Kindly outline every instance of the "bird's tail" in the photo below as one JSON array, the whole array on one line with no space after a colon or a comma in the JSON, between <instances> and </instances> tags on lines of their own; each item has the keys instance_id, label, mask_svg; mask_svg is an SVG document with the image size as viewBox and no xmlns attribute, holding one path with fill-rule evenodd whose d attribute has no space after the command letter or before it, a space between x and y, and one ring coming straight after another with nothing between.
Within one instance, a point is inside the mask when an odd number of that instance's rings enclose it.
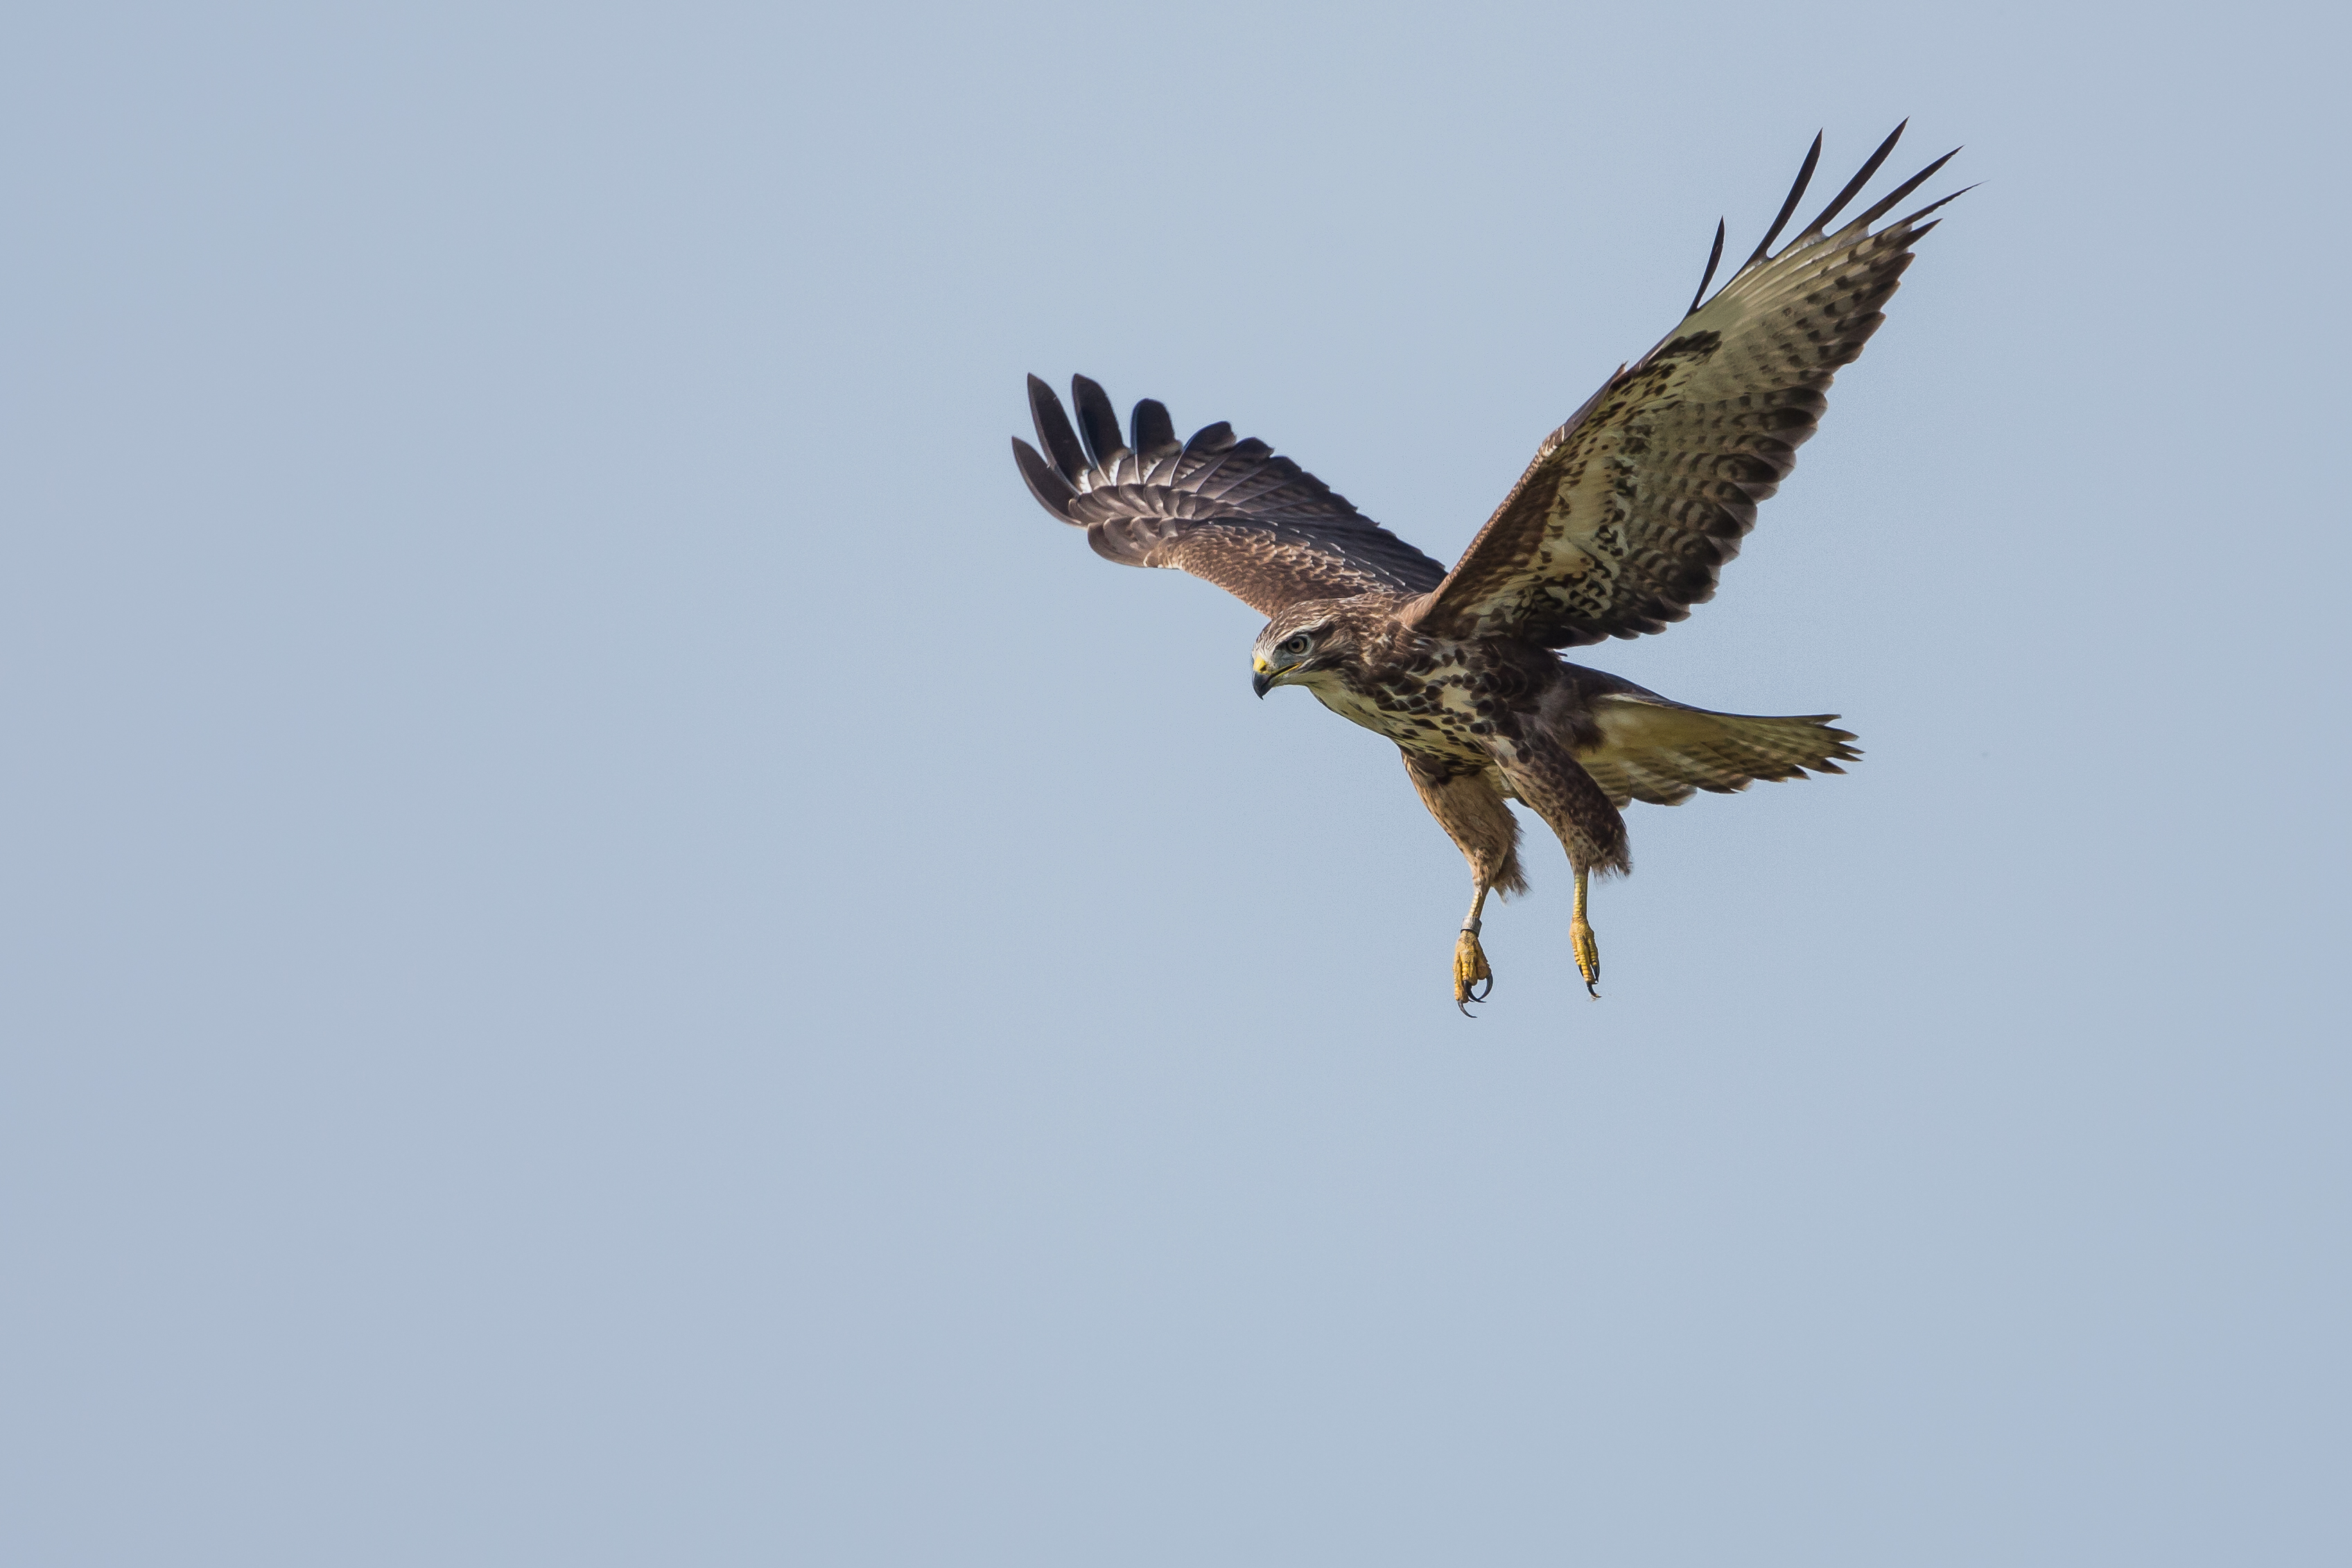
<instances>
[{"instance_id":1,"label":"bird's tail","mask_svg":"<svg viewBox=\"0 0 2352 1568\"><path fill-rule=\"evenodd\" d=\"M1838 763L1859 759L1853 733L1832 726L1837 715L1773 717L1728 714L1686 707L1647 693L1611 692L1594 700L1591 711L1600 731L1599 743L1577 748L1577 759L1618 807L1633 799L1664 805L1679 804L1699 790L1733 794L1755 781L1801 778L1810 772L1843 773Z\"/></svg>"}]
</instances>

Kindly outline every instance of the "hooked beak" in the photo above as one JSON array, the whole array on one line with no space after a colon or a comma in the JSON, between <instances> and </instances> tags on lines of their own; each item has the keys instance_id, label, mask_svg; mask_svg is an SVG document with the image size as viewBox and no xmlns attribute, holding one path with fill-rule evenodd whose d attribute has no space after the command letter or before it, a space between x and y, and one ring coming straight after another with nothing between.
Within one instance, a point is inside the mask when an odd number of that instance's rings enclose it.
<instances>
[{"instance_id":1,"label":"hooked beak","mask_svg":"<svg viewBox=\"0 0 2352 1568\"><path fill-rule=\"evenodd\" d=\"M1276 676L1281 672L1263 658L1255 658L1254 663L1253 691L1262 700L1274 683Z\"/></svg>"}]
</instances>

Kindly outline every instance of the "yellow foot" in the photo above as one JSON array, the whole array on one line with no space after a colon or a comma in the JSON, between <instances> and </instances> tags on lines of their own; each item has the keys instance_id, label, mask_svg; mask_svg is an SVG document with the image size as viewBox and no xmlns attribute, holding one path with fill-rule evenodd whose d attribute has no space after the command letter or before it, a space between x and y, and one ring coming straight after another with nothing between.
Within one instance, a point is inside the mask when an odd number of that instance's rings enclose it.
<instances>
[{"instance_id":1,"label":"yellow foot","mask_svg":"<svg viewBox=\"0 0 2352 1568\"><path fill-rule=\"evenodd\" d=\"M1491 993L1493 976L1479 943L1475 929L1465 928L1458 935L1454 965L1454 982L1456 1003L1467 1016L1466 1003L1485 1001ZM1486 989L1475 990L1482 982Z\"/></svg>"},{"instance_id":2,"label":"yellow foot","mask_svg":"<svg viewBox=\"0 0 2352 1568\"><path fill-rule=\"evenodd\" d=\"M1577 964L1590 994L1596 998L1600 995L1596 987L1600 971L1596 942L1590 923L1580 916L1572 920L1570 932Z\"/></svg>"}]
</instances>

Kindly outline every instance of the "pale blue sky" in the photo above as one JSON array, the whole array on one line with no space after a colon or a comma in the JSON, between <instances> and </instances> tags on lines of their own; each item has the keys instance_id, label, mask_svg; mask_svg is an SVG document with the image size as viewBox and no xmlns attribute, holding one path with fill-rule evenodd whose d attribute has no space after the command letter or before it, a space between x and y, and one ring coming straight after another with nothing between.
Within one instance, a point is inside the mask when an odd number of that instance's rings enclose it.
<instances>
[{"instance_id":1,"label":"pale blue sky","mask_svg":"<svg viewBox=\"0 0 2352 1568\"><path fill-rule=\"evenodd\" d=\"M0 1063L0 1557L32 1564L2337 1564L2352 1554L2344 882L2343 24L2317 6L983 7L554 6L20 9L2 49L0 787L6 1041ZM1383 744L1291 692L1249 697L1250 611L1199 582L1108 566L1029 500L1007 456L1030 370L1265 437L1432 554L1454 557L1546 432L1685 303L1718 214L1744 255L1818 127L1837 181L1906 114L1903 171L1965 142L1938 193L1969 180L1715 602L1665 636L1583 657L1696 704L1845 716L1869 756L1848 776L1630 813L1638 873L1596 900L1607 1000L1586 1002L1568 955L1565 862L1535 839L1533 897L1489 913L1495 1002L1465 1023L1446 985L1465 874Z\"/></svg>"}]
</instances>

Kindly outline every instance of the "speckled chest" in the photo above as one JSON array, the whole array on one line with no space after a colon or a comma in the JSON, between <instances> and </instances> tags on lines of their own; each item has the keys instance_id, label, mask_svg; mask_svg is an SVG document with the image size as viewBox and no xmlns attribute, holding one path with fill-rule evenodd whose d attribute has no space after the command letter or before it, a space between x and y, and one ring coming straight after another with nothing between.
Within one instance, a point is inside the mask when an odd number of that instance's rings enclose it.
<instances>
[{"instance_id":1,"label":"speckled chest","mask_svg":"<svg viewBox=\"0 0 2352 1568\"><path fill-rule=\"evenodd\" d=\"M1515 737L1517 728L1507 693L1511 682L1475 648L1459 645L1438 644L1370 661L1361 669L1322 671L1304 684L1330 710L1391 740L1409 752L1454 760L1487 761L1495 736Z\"/></svg>"}]
</instances>

